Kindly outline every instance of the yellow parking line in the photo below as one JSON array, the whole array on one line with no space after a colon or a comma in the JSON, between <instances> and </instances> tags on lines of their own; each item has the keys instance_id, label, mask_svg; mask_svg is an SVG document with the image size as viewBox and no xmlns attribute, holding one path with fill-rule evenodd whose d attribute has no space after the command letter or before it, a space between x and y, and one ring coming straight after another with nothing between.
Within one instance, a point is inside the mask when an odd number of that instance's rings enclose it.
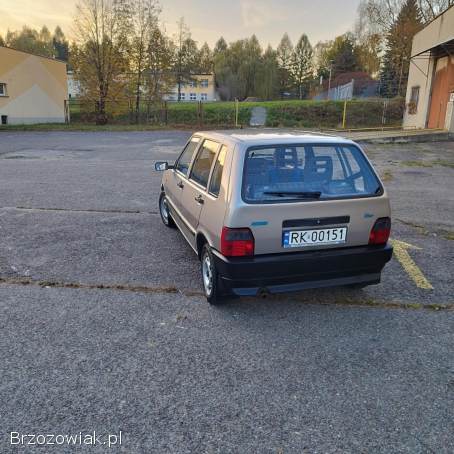
<instances>
[{"instance_id":1,"label":"yellow parking line","mask_svg":"<svg viewBox=\"0 0 454 454\"><path fill-rule=\"evenodd\" d=\"M413 249L420 250L421 248L417 247L405 242L398 240L391 240L394 248L394 254L399 262L407 273L412 279L415 283L418 288L430 290L434 288L433 287L410 256L407 249Z\"/></svg>"}]
</instances>

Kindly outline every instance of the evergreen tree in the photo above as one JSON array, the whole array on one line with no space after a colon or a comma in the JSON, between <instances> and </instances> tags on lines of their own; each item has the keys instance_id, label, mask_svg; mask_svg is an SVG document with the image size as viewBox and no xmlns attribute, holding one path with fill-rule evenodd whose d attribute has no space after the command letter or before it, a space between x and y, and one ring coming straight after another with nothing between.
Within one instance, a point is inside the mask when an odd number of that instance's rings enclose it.
<instances>
[{"instance_id":1,"label":"evergreen tree","mask_svg":"<svg viewBox=\"0 0 454 454\"><path fill-rule=\"evenodd\" d=\"M196 72L205 73L212 73L213 71L213 54L207 43L205 42L200 49L198 57L199 65L198 71Z\"/></svg>"},{"instance_id":2,"label":"evergreen tree","mask_svg":"<svg viewBox=\"0 0 454 454\"><path fill-rule=\"evenodd\" d=\"M287 33L285 33L282 38L277 48L277 59L279 67L279 83L281 95L291 90L292 82L292 77L291 72L293 49L293 45Z\"/></svg>"},{"instance_id":3,"label":"evergreen tree","mask_svg":"<svg viewBox=\"0 0 454 454\"><path fill-rule=\"evenodd\" d=\"M277 97L279 93L279 69L277 59L277 53L269 44L262 58L262 63L261 72L258 78L257 94L262 99L271 100Z\"/></svg>"},{"instance_id":4,"label":"evergreen tree","mask_svg":"<svg viewBox=\"0 0 454 454\"><path fill-rule=\"evenodd\" d=\"M69 44L65 37L65 35L59 25L55 29L52 40L54 51L55 58L65 61L68 61Z\"/></svg>"},{"instance_id":5,"label":"evergreen tree","mask_svg":"<svg viewBox=\"0 0 454 454\"><path fill-rule=\"evenodd\" d=\"M414 36L422 27L421 14L416 0L406 0L401 9L395 21L392 25L387 35L386 45L386 49L380 74L380 92L381 96L386 97L405 96L407 82L410 62L412 42Z\"/></svg>"},{"instance_id":6,"label":"evergreen tree","mask_svg":"<svg viewBox=\"0 0 454 454\"><path fill-rule=\"evenodd\" d=\"M299 99L303 99L305 85L312 78L313 72L313 52L312 47L306 34L303 34L296 45L292 56L291 71L292 76L298 89Z\"/></svg>"}]
</instances>

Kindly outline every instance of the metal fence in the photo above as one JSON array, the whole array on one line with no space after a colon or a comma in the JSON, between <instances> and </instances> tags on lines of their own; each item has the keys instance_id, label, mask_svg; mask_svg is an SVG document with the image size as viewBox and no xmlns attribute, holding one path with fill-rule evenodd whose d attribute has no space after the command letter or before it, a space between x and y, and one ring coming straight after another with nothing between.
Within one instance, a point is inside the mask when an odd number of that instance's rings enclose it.
<instances>
[{"instance_id":1,"label":"metal fence","mask_svg":"<svg viewBox=\"0 0 454 454\"><path fill-rule=\"evenodd\" d=\"M388 99L369 98L365 99L354 99L341 101L321 100L250 102L166 102L151 103L141 102L137 111L133 100L106 101L106 120L110 123L184 127L228 127L249 126L254 115L254 109L265 110L264 126L279 127L292 127L326 129L352 128L380 128L401 126L405 105L403 98ZM69 104L70 118L72 123L95 123L97 118L96 102L88 100L73 100Z\"/></svg>"}]
</instances>

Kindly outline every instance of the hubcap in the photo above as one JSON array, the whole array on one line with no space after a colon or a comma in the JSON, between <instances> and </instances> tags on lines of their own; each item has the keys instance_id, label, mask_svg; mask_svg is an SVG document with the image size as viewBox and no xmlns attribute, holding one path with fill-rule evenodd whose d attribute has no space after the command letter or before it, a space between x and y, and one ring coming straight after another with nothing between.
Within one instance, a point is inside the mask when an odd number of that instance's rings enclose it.
<instances>
[{"instance_id":1,"label":"hubcap","mask_svg":"<svg viewBox=\"0 0 454 454\"><path fill-rule=\"evenodd\" d=\"M202 272L204 288L207 295L211 295L211 294L213 287L213 276L210 258L208 254L205 254L202 261Z\"/></svg>"},{"instance_id":2,"label":"hubcap","mask_svg":"<svg viewBox=\"0 0 454 454\"><path fill-rule=\"evenodd\" d=\"M168 208L167 201L165 197L164 196L161 200L161 202L160 207L162 216L165 223L166 224L168 224L169 220Z\"/></svg>"}]
</instances>

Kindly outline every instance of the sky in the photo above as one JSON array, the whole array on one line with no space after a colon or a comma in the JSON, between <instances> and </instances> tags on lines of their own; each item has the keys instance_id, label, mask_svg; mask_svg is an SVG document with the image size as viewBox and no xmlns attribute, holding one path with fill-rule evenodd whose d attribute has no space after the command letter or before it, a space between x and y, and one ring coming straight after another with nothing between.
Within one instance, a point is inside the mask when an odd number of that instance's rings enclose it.
<instances>
[{"instance_id":1,"label":"sky","mask_svg":"<svg viewBox=\"0 0 454 454\"><path fill-rule=\"evenodd\" d=\"M343 33L352 28L356 17L356 10L360 0L194 0L161 0L161 21L170 36L176 31L176 21L183 16L192 33L192 37L201 45L206 40L211 48L219 37L223 36L228 42L247 37L255 33L264 47L269 43L275 48L285 31L295 43L302 33L306 33L313 44L321 40L327 40ZM12 30L19 29L25 24L39 29L44 23L51 31L59 24L67 36L71 37L72 20L77 0L0 0L0 33L4 35L8 28Z\"/></svg>"}]
</instances>

